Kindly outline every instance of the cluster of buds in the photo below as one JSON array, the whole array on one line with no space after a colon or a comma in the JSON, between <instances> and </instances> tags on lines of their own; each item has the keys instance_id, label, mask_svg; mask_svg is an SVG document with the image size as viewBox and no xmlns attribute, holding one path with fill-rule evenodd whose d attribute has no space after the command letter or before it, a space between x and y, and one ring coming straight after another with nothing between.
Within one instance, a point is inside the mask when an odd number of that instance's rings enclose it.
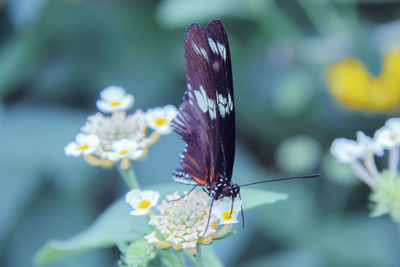
<instances>
[{"instance_id":1,"label":"cluster of buds","mask_svg":"<svg viewBox=\"0 0 400 267\"><path fill-rule=\"evenodd\" d=\"M160 248L167 248L172 247L177 250L187 249L192 255L196 253L197 246L210 244L213 240L222 238L230 232L233 224L238 222L237 217L240 211L242 203L240 200L235 201L232 207L231 202L222 200L214 201L211 215L210 212L210 197L202 191L193 191L188 194L185 191L185 196L181 197L177 192L166 197L168 201L164 200L158 205L156 205L160 196L158 192L149 190L143 191L134 189L126 195L126 202L131 205L134 210L130 213L133 215L149 215L149 225L153 226L154 231L144 237L148 243ZM158 215L151 208L156 207L158 211Z\"/></svg>"},{"instance_id":2,"label":"cluster of buds","mask_svg":"<svg viewBox=\"0 0 400 267\"><path fill-rule=\"evenodd\" d=\"M138 110L132 114L127 114L127 110L133 106L134 98L132 95L126 93L123 88L115 86L109 86L102 91L99 99L96 104L100 112L88 117L87 121L76 136L74 141L68 144L65 148L66 155L77 156L84 156L85 160L92 165L110 166L121 161L121 168L125 169L129 168L130 160L137 160L146 156L149 146L155 143L161 136L172 132L170 124L177 114L177 109L172 105L150 109L145 112ZM153 131L148 135L149 127ZM109 116L103 114L110 114Z\"/></svg>"},{"instance_id":3,"label":"cluster of buds","mask_svg":"<svg viewBox=\"0 0 400 267\"><path fill-rule=\"evenodd\" d=\"M400 224L400 179L398 171L400 139L400 118L393 118L386 121L386 124L375 132L373 138L367 136L361 131L357 132L357 140L351 140L344 138L339 138L334 140L331 146L331 152L340 163L350 164L355 174L365 183L371 188L372 192L370 198L373 204L372 212L372 216L378 216L389 213L396 222ZM386 151L388 151L388 168L379 171L375 162L375 156L383 157Z\"/></svg>"},{"instance_id":4,"label":"cluster of buds","mask_svg":"<svg viewBox=\"0 0 400 267\"><path fill-rule=\"evenodd\" d=\"M120 260L118 263L118 267L147 267L149 262L154 258L155 258L156 254L153 246L149 245L145 240L138 240L133 242L123 250Z\"/></svg>"}]
</instances>

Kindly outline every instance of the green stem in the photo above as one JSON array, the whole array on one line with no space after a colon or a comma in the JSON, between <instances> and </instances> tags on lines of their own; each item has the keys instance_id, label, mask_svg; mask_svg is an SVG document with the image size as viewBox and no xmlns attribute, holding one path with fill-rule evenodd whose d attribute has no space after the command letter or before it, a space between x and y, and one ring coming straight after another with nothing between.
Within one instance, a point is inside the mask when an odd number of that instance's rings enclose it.
<instances>
[{"instance_id":1,"label":"green stem","mask_svg":"<svg viewBox=\"0 0 400 267\"><path fill-rule=\"evenodd\" d=\"M196 267L204 267L203 259L202 255L201 246L199 245L198 247L197 245L195 260Z\"/></svg>"},{"instance_id":2,"label":"green stem","mask_svg":"<svg viewBox=\"0 0 400 267\"><path fill-rule=\"evenodd\" d=\"M117 166L117 168L122 177L128 185L130 189L135 189L135 188L139 189L140 187L135 174L132 167L127 168L129 169L124 170L119 166Z\"/></svg>"}]
</instances>

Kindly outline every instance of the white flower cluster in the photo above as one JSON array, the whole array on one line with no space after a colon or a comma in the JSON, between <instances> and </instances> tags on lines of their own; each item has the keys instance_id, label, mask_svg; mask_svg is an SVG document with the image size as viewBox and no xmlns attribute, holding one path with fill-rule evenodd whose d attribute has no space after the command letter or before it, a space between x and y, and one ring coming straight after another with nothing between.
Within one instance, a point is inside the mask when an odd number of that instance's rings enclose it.
<instances>
[{"instance_id":1,"label":"white flower cluster","mask_svg":"<svg viewBox=\"0 0 400 267\"><path fill-rule=\"evenodd\" d=\"M97 102L97 106L100 111L104 113L112 113L109 116L98 113L89 117L85 125L81 128L81 132L76 135L75 141L68 144L65 148L66 155L77 156L83 155L88 162L95 165L100 165L109 166L121 160L125 170L129 164L129 160L135 160L144 157L147 153L147 148L159 139L160 135L170 134L172 132L170 124L177 114L177 109L173 106L169 105L152 109L145 112L138 110L133 114L128 115L126 111L132 107L134 102L134 97L126 93L123 88L115 86L109 86L100 93L101 98ZM152 135L146 136L148 128L153 130Z\"/></svg>"},{"instance_id":2,"label":"white flower cluster","mask_svg":"<svg viewBox=\"0 0 400 267\"><path fill-rule=\"evenodd\" d=\"M149 224L155 227L156 230L145 237L148 243L163 248L168 247L172 247L178 250L187 248L190 253L194 254L198 244L208 244L214 239L222 236L229 232L233 223L238 223L237 216L240 211L242 203L241 201L235 201L232 208L231 202L226 202L222 200L216 201L215 200L209 224L210 198L206 193L194 191L182 198L177 192L172 195L167 196L167 201L163 200L161 204L157 206L160 214L156 215L149 207L156 206L159 195L158 192L150 191L141 191L134 189L127 194L126 201L135 209L130 214L137 215L143 215L148 213L150 218ZM218 224L225 225L221 230L217 231Z\"/></svg>"},{"instance_id":3,"label":"white flower cluster","mask_svg":"<svg viewBox=\"0 0 400 267\"><path fill-rule=\"evenodd\" d=\"M373 138L367 136L361 131L357 132L357 139L356 141L343 138L339 138L334 140L331 146L331 152L339 162L350 164L357 176L371 187L376 186L380 174L376 167L374 159L374 155L380 156L384 156L384 150L389 150L389 171L392 176L397 175L397 170L399 157L400 137L400 118L393 118L388 120L384 126L376 131Z\"/></svg>"},{"instance_id":4,"label":"white flower cluster","mask_svg":"<svg viewBox=\"0 0 400 267\"><path fill-rule=\"evenodd\" d=\"M372 216L378 216L389 212L394 220L400 223L400 178L398 174L399 153L400 143L400 118L392 118L387 120L384 126L376 131L373 138L367 137L362 131L357 132L357 139L356 141L343 138L339 138L334 140L331 146L331 152L339 162L343 163L350 164L356 175L364 182L371 187L372 191L370 198L373 203L373 207ZM388 168L379 171L376 166L374 156L384 156L386 149L389 153L388 158Z\"/></svg>"}]
</instances>

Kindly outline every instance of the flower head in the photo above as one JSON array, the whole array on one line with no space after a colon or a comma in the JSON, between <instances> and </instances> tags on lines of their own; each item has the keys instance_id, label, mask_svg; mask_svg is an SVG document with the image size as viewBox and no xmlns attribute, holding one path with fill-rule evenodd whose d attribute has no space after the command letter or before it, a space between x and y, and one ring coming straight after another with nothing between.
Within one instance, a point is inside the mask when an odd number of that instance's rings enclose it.
<instances>
[{"instance_id":1,"label":"flower head","mask_svg":"<svg viewBox=\"0 0 400 267\"><path fill-rule=\"evenodd\" d=\"M99 110L105 113L109 113L117 111L123 111L127 110L133 106L134 100L134 95L126 94L125 90L121 87L115 86L109 86L103 90L100 94L101 98L97 102L96 104Z\"/></svg>"},{"instance_id":2,"label":"flower head","mask_svg":"<svg viewBox=\"0 0 400 267\"><path fill-rule=\"evenodd\" d=\"M350 164L356 175L364 182L371 187L372 192L369 199L373 202L372 212L372 216L377 216L389 213L396 222L400 224L400 180L398 172L398 168L400 156L400 118L393 118L388 120L384 126L376 131L373 138L367 137L361 130L357 134L357 141L350 140L343 138L335 139L331 147L331 152L340 162ZM386 149L389 150L388 161L388 168L379 171L375 164L374 155L383 156Z\"/></svg>"},{"instance_id":3,"label":"flower head","mask_svg":"<svg viewBox=\"0 0 400 267\"><path fill-rule=\"evenodd\" d=\"M154 130L158 133L162 135L171 133L172 131L170 123L175 118L177 114L177 110L174 106L170 105L168 105L164 107L160 107L149 109L146 113L146 120L149 127Z\"/></svg>"},{"instance_id":4,"label":"flower head","mask_svg":"<svg viewBox=\"0 0 400 267\"><path fill-rule=\"evenodd\" d=\"M67 155L78 156L91 154L93 153L100 148L100 142L99 138L95 135L91 134L87 135L80 133L76 135L75 140L74 142L70 142L65 148L65 154Z\"/></svg>"},{"instance_id":5,"label":"flower head","mask_svg":"<svg viewBox=\"0 0 400 267\"><path fill-rule=\"evenodd\" d=\"M99 140L100 144L98 149L84 158L93 165L101 165L108 166L113 164L122 159L126 159L123 165L123 169L128 168L130 159L137 159L145 156L147 152L147 147L151 145L146 136L146 130L147 128L143 111L139 110L129 116L124 112L115 112L108 116L98 113L89 117L87 122L80 130L87 135L95 135Z\"/></svg>"},{"instance_id":6,"label":"flower head","mask_svg":"<svg viewBox=\"0 0 400 267\"><path fill-rule=\"evenodd\" d=\"M158 230L145 236L148 242L160 248L171 247L178 250L183 249L187 249L193 255L196 251L197 244L208 244L214 239L222 236L230 231L232 224L227 224L217 232L218 220L214 213L209 214L210 206L209 207L210 199L206 193L193 191L188 195L181 199L178 193L168 196L169 202L164 200L157 208L161 214L156 216L154 213L149 213L150 219L149 224L154 226ZM233 219L231 223L238 222ZM218 202L217 200L216 207Z\"/></svg>"},{"instance_id":7,"label":"flower head","mask_svg":"<svg viewBox=\"0 0 400 267\"><path fill-rule=\"evenodd\" d=\"M153 207L158 204L157 203L160 196L160 195L157 191L153 191L149 190L142 191L138 189L134 189L127 193L125 200L127 203L131 205L134 210L130 212L130 214L135 215L145 215L149 213L151 207Z\"/></svg>"}]
</instances>

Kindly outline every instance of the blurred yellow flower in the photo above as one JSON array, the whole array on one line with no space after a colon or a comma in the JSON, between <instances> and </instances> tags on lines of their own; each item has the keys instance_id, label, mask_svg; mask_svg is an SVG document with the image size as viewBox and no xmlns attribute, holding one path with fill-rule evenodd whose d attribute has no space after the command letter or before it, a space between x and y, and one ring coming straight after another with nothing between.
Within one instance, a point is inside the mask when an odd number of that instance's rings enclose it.
<instances>
[{"instance_id":1,"label":"blurred yellow flower","mask_svg":"<svg viewBox=\"0 0 400 267\"><path fill-rule=\"evenodd\" d=\"M373 77L367 70L362 62L354 58L348 58L330 66L327 73L327 81L331 92L339 101L342 105L350 109L381 112L387 112L394 111L400 107L400 47L387 52L385 56L381 73L378 77Z\"/></svg>"}]
</instances>

